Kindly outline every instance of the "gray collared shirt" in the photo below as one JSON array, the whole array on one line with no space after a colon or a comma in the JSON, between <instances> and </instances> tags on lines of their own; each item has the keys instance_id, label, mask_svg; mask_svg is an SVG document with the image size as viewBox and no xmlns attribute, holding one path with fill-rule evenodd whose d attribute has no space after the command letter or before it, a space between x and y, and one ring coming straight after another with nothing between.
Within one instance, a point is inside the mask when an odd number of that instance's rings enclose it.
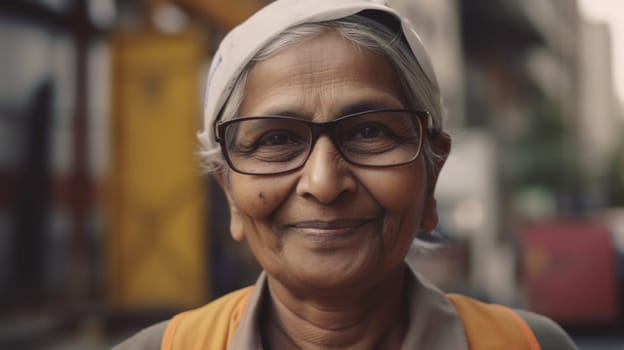
<instances>
[{"instance_id":1,"label":"gray collared shirt","mask_svg":"<svg viewBox=\"0 0 624 350\"><path fill-rule=\"evenodd\" d=\"M401 349L456 350L468 350L467 342L461 320L456 310L444 293L421 278L419 278L417 272L412 271L408 280L408 292L410 325ZM263 350L260 332L260 311L262 307L262 303L268 296L266 273L262 272L248 301L248 305L237 330L227 350L256 349Z\"/></svg>"}]
</instances>

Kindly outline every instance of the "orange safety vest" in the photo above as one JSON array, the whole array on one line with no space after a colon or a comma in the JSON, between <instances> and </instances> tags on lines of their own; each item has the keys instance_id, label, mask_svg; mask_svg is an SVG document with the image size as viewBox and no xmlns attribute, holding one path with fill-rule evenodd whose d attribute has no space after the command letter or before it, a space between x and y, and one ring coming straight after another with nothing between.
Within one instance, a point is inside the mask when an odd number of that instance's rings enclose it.
<instances>
[{"instance_id":1,"label":"orange safety vest","mask_svg":"<svg viewBox=\"0 0 624 350\"><path fill-rule=\"evenodd\" d=\"M253 287L247 287L224 296L200 308L181 313L173 317L166 328L161 345L161 350L171 350L176 349L193 350L197 349L226 350L241 319L252 291ZM527 350L540 350L540 346L531 330L524 320L509 308L494 304L487 304L458 294L449 294L448 298L455 306L463 323L468 340L469 350L496 350L500 349Z\"/></svg>"}]
</instances>

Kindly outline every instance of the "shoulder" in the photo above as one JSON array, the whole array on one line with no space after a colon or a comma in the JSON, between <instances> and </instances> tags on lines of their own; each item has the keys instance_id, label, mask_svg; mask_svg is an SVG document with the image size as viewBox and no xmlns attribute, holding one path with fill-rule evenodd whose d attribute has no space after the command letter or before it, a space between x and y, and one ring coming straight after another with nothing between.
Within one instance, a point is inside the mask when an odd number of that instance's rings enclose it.
<instances>
[{"instance_id":1,"label":"shoulder","mask_svg":"<svg viewBox=\"0 0 624 350\"><path fill-rule=\"evenodd\" d=\"M224 316L228 316L239 317L241 312L244 308L254 286L248 287L229 293L201 307L184 313L184 320L194 320L197 322L205 322L211 320L206 316L211 315L215 317Z\"/></svg>"},{"instance_id":2,"label":"shoulder","mask_svg":"<svg viewBox=\"0 0 624 350\"><path fill-rule=\"evenodd\" d=\"M197 330L202 330L204 335L213 337L216 334L228 335L232 333L232 329L236 327L240 319L248 297L251 292L252 287L248 287L230 293L219 298L199 308L183 312L175 316L170 320L161 322L144 329L113 348L113 350L137 350L160 349L164 338L181 333L196 336ZM220 336L214 339L220 339Z\"/></svg>"},{"instance_id":3,"label":"shoulder","mask_svg":"<svg viewBox=\"0 0 624 350\"><path fill-rule=\"evenodd\" d=\"M113 348L113 350L145 350L160 349L162 338L169 321L163 321L142 330Z\"/></svg>"},{"instance_id":4,"label":"shoulder","mask_svg":"<svg viewBox=\"0 0 624 350\"><path fill-rule=\"evenodd\" d=\"M172 324L168 328L163 339L163 347L169 349L226 349L228 346L244 312L245 307L250 294L253 287L248 287L228 294L202 307L176 315L172 320Z\"/></svg>"},{"instance_id":5,"label":"shoulder","mask_svg":"<svg viewBox=\"0 0 624 350\"><path fill-rule=\"evenodd\" d=\"M570 337L559 325L549 318L529 311L513 309L517 314L524 319L535 335L542 349L543 350L577 350L576 346Z\"/></svg>"},{"instance_id":6,"label":"shoulder","mask_svg":"<svg viewBox=\"0 0 624 350\"><path fill-rule=\"evenodd\" d=\"M516 337L518 331L517 327L509 325L515 324L519 326L521 331L526 334L524 330L528 326L542 350L576 350L577 348L567 333L557 324L549 318L528 311L509 308L501 305L485 303L465 296L449 294L448 297L454 304L463 322L469 341L480 341L480 337L470 336L472 335L485 334L494 330L498 336L508 335L512 338Z\"/></svg>"}]
</instances>

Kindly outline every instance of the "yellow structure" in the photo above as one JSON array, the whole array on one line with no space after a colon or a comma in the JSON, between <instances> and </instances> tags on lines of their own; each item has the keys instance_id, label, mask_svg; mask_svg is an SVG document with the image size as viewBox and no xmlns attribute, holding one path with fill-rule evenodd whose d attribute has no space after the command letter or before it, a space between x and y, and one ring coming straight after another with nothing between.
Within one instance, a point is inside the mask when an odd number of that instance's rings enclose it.
<instances>
[{"instance_id":1,"label":"yellow structure","mask_svg":"<svg viewBox=\"0 0 624 350\"><path fill-rule=\"evenodd\" d=\"M216 24L225 29L230 29L242 22L263 6L272 1L268 0L183 0L172 0L173 2L198 14L205 18L208 22ZM151 0L156 2L159 0Z\"/></svg>"},{"instance_id":2,"label":"yellow structure","mask_svg":"<svg viewBox=\"0 0 624 350\"><path fill-rule=\"evenodd\" d=\"M109 217L107 257L109 296L113 306L120 309L171 308L195 306L207 301L208 285L207 193L204 179L200 174L196 157L196 134L199 124L201 66L206 55L199 30L189 30L183 34L172 36L150 31L130 34L124 33L118 34L112 39L113 63L113 109L111 133L111 173L105 193Z\"/></svg>"}]
</instances>

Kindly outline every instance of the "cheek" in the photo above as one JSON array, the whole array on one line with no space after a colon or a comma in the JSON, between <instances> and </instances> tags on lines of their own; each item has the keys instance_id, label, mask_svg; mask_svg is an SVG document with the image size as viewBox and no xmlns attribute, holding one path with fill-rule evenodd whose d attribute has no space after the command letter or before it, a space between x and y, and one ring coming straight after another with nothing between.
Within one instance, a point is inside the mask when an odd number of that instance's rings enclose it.
<instances>
[{"instance_id":1,"label":"cheek","mask_svg":"<svg viewBox=\"0 0 624 350\"><path fill-rule=\"evenodd\" d=\"M369 172L365 172L361 174L360 178L363 184L386 211L390 214L397 214L418 211L422 211L427 193L427 185L424 167L417 164L395 168L377 169Z\"/></svg>"},{"instance_id":2,"label":"cheek","mask_svg":"<svg viewBox=\"0 0 624 350\"><path fill-rule=\"evenodd\" d=\"M421 224L427 192L426 175L423 167L415 165L408 165L404 167L383 169L381 174L377 169L374 174L365 172L360 178L371 194L379 204L386 212L382 230L383 234L384 249L394 251L398 257L406 252Z\"/></svg>"},{"instance_id":3,"label":"cheek","mask_svg":"<svg viewBox=\"0 0 624 350\"><path fill-rule=\"evenodd\" d=\"M288 177L258 177L236 174L232 174L231 181L232 194L237 206L241 213L251 218L258 219L269 217L284 201L294 187L294 181Z\"/></svg>"}]
</instances>

